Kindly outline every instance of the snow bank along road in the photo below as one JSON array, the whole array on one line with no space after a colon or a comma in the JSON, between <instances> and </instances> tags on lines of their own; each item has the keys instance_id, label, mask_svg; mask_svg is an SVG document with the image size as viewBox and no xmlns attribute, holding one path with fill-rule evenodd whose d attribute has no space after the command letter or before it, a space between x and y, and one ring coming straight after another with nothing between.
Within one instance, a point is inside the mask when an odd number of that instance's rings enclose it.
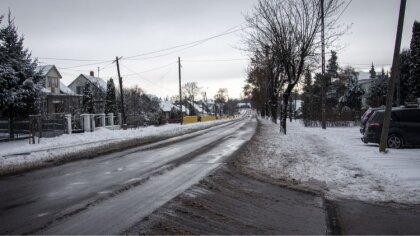
<instances>
[{"instance_id":1,"label":"snow bank along road","mask_svg":"<svg viewBox=\"0 0 420 236\"><path fill-rule=\"evenodd\" d=\"M106 155L93 159L83 160L49 168L34 171L16 176L4 177L0 179L0 234L118 234L129 228L144 217L197 182L213 170L221 165L244 144L251 139L258 123L254 117L233 121L215 127L154 143Z\"/></svg>"},{"instance_id":2,"label":"snow bank along road","mask_svg":"<svg viewBox=\"0 0 420 236\"><path fill-rule=\"evenodd\" d=\"M29 144L27 140L8 142L0 142L0 176L14 174L25 171L43 167L47 167L59 163L90 158L111 152L128 148L135 147L141 144L150 143L200 130L225 123L229 120L218 120L216 121L202 122L188 125L170 124L156 127L150 126L137 129L119 130L109 130L105 128L99 128L97 131L70 135L65 134L57 137L41 139L41 143L34 145ZM246 110L243 115L250 113Z\"/></svg>"}]
</instances>

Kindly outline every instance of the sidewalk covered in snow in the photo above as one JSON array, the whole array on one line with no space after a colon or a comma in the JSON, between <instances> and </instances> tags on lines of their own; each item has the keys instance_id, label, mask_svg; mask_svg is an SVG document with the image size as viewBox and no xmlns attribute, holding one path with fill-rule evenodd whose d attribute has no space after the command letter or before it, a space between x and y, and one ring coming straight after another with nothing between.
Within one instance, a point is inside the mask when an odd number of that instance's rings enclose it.
<instances>
[{"instance_id":1,"label":"sidewalk covered in snow","mask_svg":"<svg viewBox=\"0 0 420 236\"><path fill-rule=\"evenodd\" d=\"M392 149L386 154L379 153L377 144L364 144L360 139L359 127L331 128L324 130L320 128L305 128L299 121L288 123L288 135L279 134L279 126L260 118L260 131L247 149L252 150L244 153L241 160L245 165L245 170L250 173L257 173L307 188L312 188L324 192L326 197L333 198L358 199L366 201L410 203L420 203L420 149L413 148L396 150Z\"/></svg>"}]
</instances>

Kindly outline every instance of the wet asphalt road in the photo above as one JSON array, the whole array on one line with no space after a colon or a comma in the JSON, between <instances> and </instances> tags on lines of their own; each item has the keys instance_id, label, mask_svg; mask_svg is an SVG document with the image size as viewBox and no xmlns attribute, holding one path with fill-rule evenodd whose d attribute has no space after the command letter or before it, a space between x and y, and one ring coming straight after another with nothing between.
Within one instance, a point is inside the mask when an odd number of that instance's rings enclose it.
<instances>
[{"instance_id":1,"label":"wet asphalt road","mask_svg":"<svg viewBox=\"0 0 420 236\"><path fill-rule=\"evenodd\" d=\"M0 179L0 234L119 234L161 206L187 189L221 165L245 143L250 140L256 130L257 122L255 118L247 118L242 120L230 122L216 127L151 144L106 155L92 159L74 162L54 167L34 171L24 174Z\"/></svg>"}]
</instances>

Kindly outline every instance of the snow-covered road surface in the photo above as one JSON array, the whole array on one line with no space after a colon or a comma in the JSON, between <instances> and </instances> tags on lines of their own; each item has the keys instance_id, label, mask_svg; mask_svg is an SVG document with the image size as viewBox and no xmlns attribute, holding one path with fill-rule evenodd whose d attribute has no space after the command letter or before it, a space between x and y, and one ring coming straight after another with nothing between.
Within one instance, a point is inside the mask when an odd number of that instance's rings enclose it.
<instances>
[{"instance_id":1,"label":"snow-covered road surface","mask_svg":"<svg viewBox=\"0 0 420 236\"><path fill-rule=\"evenodd\" d=\"M260 134L256 136L257 145L250 147L250 156L244 160L248 173L260 173L275 178L291 182L302 187L314 188L325 193L326 197L334 199L339 198L381 202L392 202L414 204L420 203L420 148L412 148L396 150L392 149L386 154L379 153L377 145L368 145L361 142L358 127L330 128L323 130L319 128L306 128L298 121L288 123L288 135L279 134L279 126L261 118Z\"/></svg>"},{"instance_id":2,"label":"snow-covered road surface","mask_svg":"<svg viewBox=\"0 0 420 236\"><path fill-rule=\"evenodd\" d=\"M80 159L81 154L86 157L90 157L96 153L104 153L121 149L121 147L131 147L136 145L154 140L159 140L184 134L207 128L228 122L230 120L218 120L216 121L203 122L187 125L173 124L169 124L157 127L153 126L124 130L109 130L105 128L100 128L94 132L67 135L67 134L52 138L42 138L40 144L33 145L29 144L28 140L24 140L0 143L0 175L11 174L29 169L33 169L46 166L52 163L62 162Z\"/></svg>"},{"instance_id":3,"label":"snow-covered road surface","mask_svg":"<svg viewBox=\"0 0 420 236\"><path fill-rule=\"evenodd\" d=\"M7 234L117 234L122 232L189 187L197 182L211 171L221 165L246 142L253 136L257 123L255 119L248 118L243 120L234 121L202 131L140 147L106 155L95 159L78 161L59 166L35 171L22 175L3 178L0 181L0 196L2 200L0 204L0 234Z\"/></svg>"}]
</instances>

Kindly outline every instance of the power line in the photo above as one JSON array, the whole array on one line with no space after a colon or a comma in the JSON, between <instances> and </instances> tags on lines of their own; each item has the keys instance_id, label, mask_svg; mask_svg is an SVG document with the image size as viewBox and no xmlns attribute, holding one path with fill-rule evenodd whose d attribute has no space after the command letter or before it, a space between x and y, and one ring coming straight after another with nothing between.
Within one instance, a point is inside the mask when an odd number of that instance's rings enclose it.
<instances>
[{"instance_id":1,"label":"power line","mask_svg":"<svg viewBox=\"0 0 420 236\"><path fill-rule=\"evenodd\" d=\"M178 62L171 62L171 63L160 66L146 70L145 71L137 72L138 74L147 73L153 71L159 70L175 64L176 63Z\"/></svg>"},{"instance_id":2,"label":"power line","mask_svg":"<svg viewBox=\"0 0 420 236\"><path fill-rule=\"evenodd\" d=\"M162 88L168 91L172 91L173 90L169 89L157 84L150 80L146 78L137 72L136 72L128 67L124 65L121 65L121 66L134 73L134 75L136 75L142 79L145 80L151 84L157 87ZM130 76L128 75L123 75L123 77L126 76ZM131 75L133 75L132 73Z\"/></svg>"},{"instance_id":3,"label":"power line","mask_svg":"<svg viewBox=\"0 0 420 236\"><path fill-rule=\"evenodd\" d=\"M337 22L339 20L342 15L347 9L352 2L352 0L350 0L343 10L339 15L337 18Z\"/></svg>"},{"instance_id":4,"label":"power line","mask_svg":"<svg viewBox=\"0 0 420 236\"><path fill-rule=\"evenodd\" d=\"M249 60L249 58L236 58L232 59L212 59L196 60L182 60L185 62L219 62L236 61L240 61Z\"/></svg>"},{"instance_id":5,"label":"power line","mask_svg":"<svg viewBox=\"0 0 420 236\"><path fill-rule=\"evenodd\" d=\"M243 28L234 30L236 28L244 24L245 23L240 24L230 28L227 30L223 31L223 32L213 36L195 41L179 45L166 48L145 53L135 55L131 56L125 57L126 61L128 59L145 56L171 50L187 46L190 46L182 49L181 50L189 49L187 48L193 47L208 41L212 39L237 32L243 30ZM164 55L155 56L157 57L167 55L169 54L162 54ZM144 59L155 58L153 57L148 57L150 58L146 58ZM180 50L173 52L170 53L174 53L179 51Z\"/></svg>"},{"instance_id":6,"label":"power line","mask_svg":"<svg viewBox=\"0 0 420 236\"><path fill-rule=\"evenodd\" d=\"M48 60L54 60L69 61L84 61L89 62L87 61L96 62L105 61L103 60L86 59L79 59L65 58L61 58L45 57L39 57L37 58Z\"/></svg>"},{"instance_id":7,"label":"power line","mask_svg":"<svg viewBox=\"0 0 420 236\"><path fill-rule=\"evenodd\" d=\"M93 63L80 65L67 67L61 68L59 69L69 69L82 67L86 66L95 65L103 64L108 62L112 62L114 60L106 60L108 61L104 61L97 63Z\"/></svg>"}]
</instances>

